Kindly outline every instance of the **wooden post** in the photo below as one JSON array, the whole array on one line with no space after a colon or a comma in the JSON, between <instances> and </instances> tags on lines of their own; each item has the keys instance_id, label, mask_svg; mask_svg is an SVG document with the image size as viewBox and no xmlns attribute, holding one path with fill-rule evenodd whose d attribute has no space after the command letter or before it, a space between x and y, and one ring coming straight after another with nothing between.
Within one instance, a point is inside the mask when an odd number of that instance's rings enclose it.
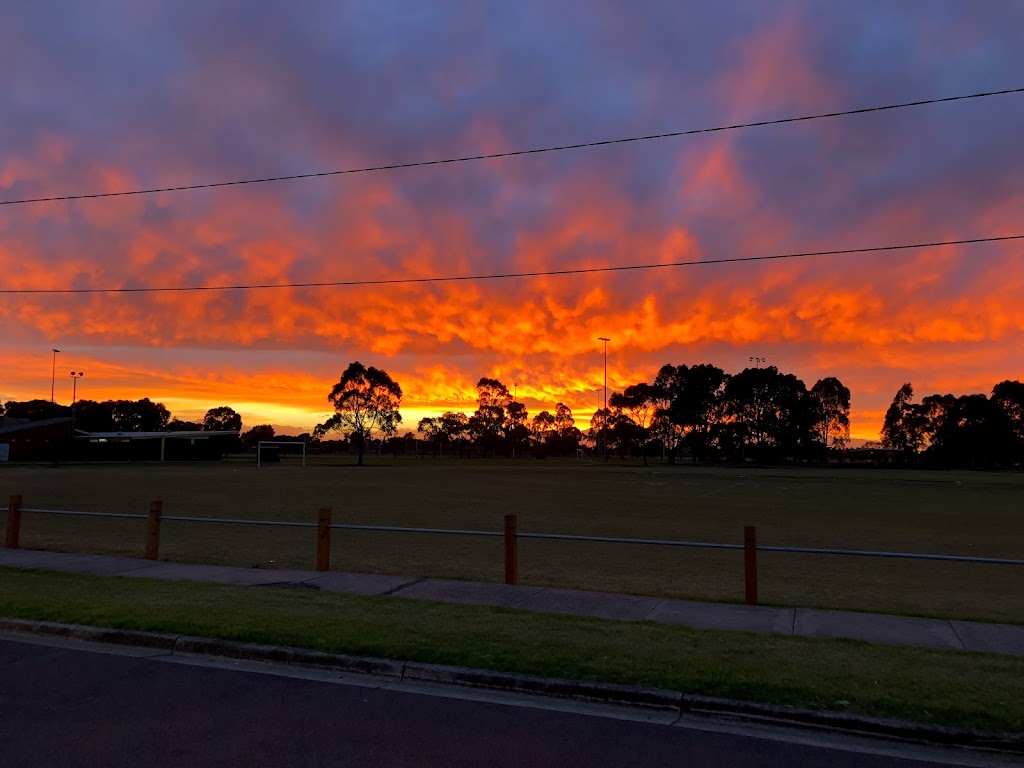
<instances>
[{"instance_id":1,"label":"wooden post","mask_svg":"<svg viewBox=\"0 0 1024 768\"><path fill-rule=\"evenodd\" d=\"M160 524L162 512L162 501L156 500L150 502L145 552L145 558L149 560L158 560L159 554L160 530Z\"/></svg>"},{"instance_id":2,"label":"wooden post","mask_svg":"<svg viewBox=\"0 0 1024 768\"><path fill-rule=\"evenodd\" d=\"M11 495L9 498L5 540L5 547L12 549L19 549L22 497L19 495Z\"/></svg>"},{"instance_id":3,"label":"wooden post","mask_svg":"<svg viewBox=\"0 0 1024 768\"><path fill-rule=\"evenodd\" d=\"M517 541L517 516L513 514L509 514L504 517L505 524L504 533L505 584L514 585L518 584Z\"/></svg>"},{"instance_id":4,"label":"wooden post","mask_svg":"<svg viewBox=\"0 0 1024 768\"><path fill-rule=\"evenodd\" d=\"M745 601L747 605L758 605L757 550L756 545L756 526L744 526L744 547Z\"/></svg>"},{"instance_id":5,"label":"wooden post","mask_svg":"<svg viewBox=\"0 0 1024 768\"><path fill-rule=\"evenodd\" d=\"M319 513L317 541L316 571L328 571L330 563L331 521L332 513L330 507L320 507Z\"/></svg>"}]
</instances>

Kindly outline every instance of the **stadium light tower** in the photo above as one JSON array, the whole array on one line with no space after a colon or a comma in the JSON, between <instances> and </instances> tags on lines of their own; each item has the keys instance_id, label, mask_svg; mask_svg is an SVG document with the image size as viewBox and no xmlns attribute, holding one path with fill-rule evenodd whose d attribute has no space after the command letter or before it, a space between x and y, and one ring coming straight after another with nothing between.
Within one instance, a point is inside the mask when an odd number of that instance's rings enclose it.
<instances>
[{"instance_id":1,"label":"stadium light tower","mask_svg":"<svg viewBox=\"0 0 1024 768\"><path fill-rule=\"evenodd\" d=\"M759 368L760 364L767 362L767 359L763 357L749 357L749 362L755 362L755 366Z\"/></svg>"},{"instance_id":2,"label":"stadium light tower","mask_svg":"<svg viewBox=\"0 0 1024 768\"><path fill-rule=\"evenodd\" d=\"M73 397L71 409L72 409L71 420L71 436L74 437L74 430L76 411L76 407L77 383L78 379L84 376L84 372L78 371L71 371L70 375L73 379Z\"/></svg>"},{"instance_id":3,"label":"stadium light tower","mask_svg":"<svg viewBox=\"0 0 1024 768\"><path fill-rule=\"evenodd\" d=\"M602 419L602 454L607 460L606 439L607 403L607 345L611 338L603 337L598 337L598 340L604 341L604 401L603 408L605 412Z\"/></svg>"}]
</instances>

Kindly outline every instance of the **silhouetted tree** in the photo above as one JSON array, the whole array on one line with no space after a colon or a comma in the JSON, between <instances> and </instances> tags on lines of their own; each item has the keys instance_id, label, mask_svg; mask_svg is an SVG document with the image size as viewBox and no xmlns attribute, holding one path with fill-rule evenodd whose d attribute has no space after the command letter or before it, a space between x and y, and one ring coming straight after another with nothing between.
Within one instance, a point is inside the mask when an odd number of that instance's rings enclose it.
<instances>
[{"instance_id":1,"label":"silhouetted tree","mask_svg":"<svg viewBox=\"0 0 1024 768\"><path fill-rule=\"evenodd\" d=\"M441 441L444 435L444 431L442 422L440 418L424 417L418 424L417 429L431 445L433 449L433 456L436 458L439 454Z\"/></svg>"},{"instance_id":2,"label":"silhouetted tree","mask_svg":"<svg viewBox=\"0 0 1024 768\"><path fill-rule=\"evenodd\" d=\"M114 431L129 432L151 432L164 431L171 419L171 415L168 409L161 403L155 403L146 398L137 401L119 400L114 403L112 414Z\"/></svg>"},{"instance_id":3,"label":"silhouetted tree","mask_svg":"<svg viewBox=\"0 0 1024 768\"><path fill-rule=\"evenodd\" d=\"M667 447L670 452L670 461L673 451L672 439L679 439L687 445L694 461L706 459L711 455L715 429L723 419L724 388L729 377L721 368L707 364L691 366L663 366L654 382L655 388L663 393L661 398L669 400L668 415L671 423L679 427L674 435L662 419L659 430L663 440L668 439Z\"/></svg>"},{"instance_id":4,"label":"silhouetted tree","mask_svg":"<svg viewBox=\"0 0 1024 768\"><path fill-rule=\"evenodd\" d=\"M990 400L982 394L960 396L949 403L939 422L932 427L934 438L925 455L927 462L932 465L947 467L987 468L1007 465L1013 453L1015 434L1009 418L997 402Z\"/></svg>"},{"instance_id":5,"label":"silhouetted tree","mask_svg":"<svg viewBox=\"0 0 1024 768\"><path fill-rule=\"evenodd\" d=\"M851 396L850 390L834 377L828 377L817 381L810 391L811 396L816 403L816 432L826 452L826 461L830 438L833 447L842 448L848 442L850 423L849 417Z\"/></svg>"},{"instance_id":6,"label":"silhouetted tree","mask_svg":"<svg viewBox=\"0 0 1024 768\"><path fill-rule=\"evenodd\" d=\"M656 402L658 398L658 388L644 382L633 385L627 386L622 393L613 393L608 402L613 408L620 409L633 423L637 427L640 438L642 459L644 466L648 465L646 453L646 446L649 435L649 428L650 422L656 410Z\"/></svg>"},{"instance_id":7,"label":"silhouetted tree","mask_svg":"<svg viewBox=\"0 0 1024 768\"><path fill-rule=\"evenodd\" d=\"M244 445L251 448L257 446L259 442L266 441L272 441L275 437L275 429L270 425L256 425L241 435L241 440Z\"/></svg>"},{"instance_id":8,"label":"silhouetted tree","mask_svg":"<svg viewBox=\"0 0 1024 768\"><path fill-rule=\"evenodd\" d=\"M100 402L89 400L79 400L76 404L75 424L76 429L88 432L110 432L115 431L114 418L114 410L116 403L111 400Z\"/></svg>"},{"instance_id":9,"label":"silhouetted tree","mask_svg":"<svg viewBox=\"0 0 1024 768\"><path fill-rule=\"evenodd\" d=\"M387 437L394 434L402 418L398 409L401 403L402 393L401 387L383 370L366 366L356 361L350 364L328 397L337 412L324 423L317 426L313 433L321 437L328 431L335 430L347 436L357 446L357 465L363 465L363 454L366 443L379 433Z\"/></svg>"},{"instance_id":10,"label":"silhouetted tree","mask_svg":"<svg viewBox=\"0 0 1024 768\"><path fill-rule=\"evenodd\" d=\"M505 426L505 410L511 402L511 395L506 386L496 379L483 377L477 382L478 402L478 409L470 418L469 427L471 434L485 456L496 449L499 435Z\"/></svg>"},{"instance_id":11,"label":"silhouetted tree","mask_svg":"<svg viewBox=\"0 0 1024 768\"><path fill-rule=\"evenodd\" d=\"M242 424L241 416L228 406L220 406L207 411L203 420L202 429L205 431L240 431Z\"/></svg>"},{"instance_id":12,"label":"silhouetted tree","mask_svg":"<svg viewBox=\"0 0 1024 768\"><path fill-rule=\"evenodd\" d=\"M883 445L887 448L900 451L907 457L914 457L925 443L925 432L926 422L921 409L913 403L913 385L909 382L900 387L885 415L881 435Z\"/></svg>"},{"instance_id":13,"label":"silhouetted tree","mask_svg":"<svg viewBox=\"0 0 1024 768\"><path fill-rule=\"evenodd\" d=\"M543 410L535 415L532 421L531 430L538 452L538 456L542 454L544 449L549 447L556 434L555 418L548 410Z\"/></svg>"},{"instance_id":14,"label":"silhouetted tree","mask_svg":"<svg viewBox=\"0 0 1024 768\"><path fill-rule=\"evenodd\" d=\"M70 407L43 400L36 399L28 401L7 401L4 408L4 416L13 419L25 419L31 421L36 421L53 418L67 417L71 415Z\"/></svg>"},{"instance_id":15,"label":"silhouetted tree","mask_svg":"<svg viewBox=\"0 0 1024 768\"><path fill-rule=\"evenodd\" d=\"M458 456L461 458L469 435L469 418L465 413L452 411L448 411L441 415L441 423L442 433L444 437L455 445Z\"/></svg>"},{"instance_id":16,"label":"silhouetted tree","mask_svg":"<svg viewBox=\"0 0 1024 768\"><path fill-rule=\"evenodd\" d=\"M1004 380L993 387L991 400L1005 413L1014 436L1014 442L1012 450L1012 461L1019 462L1024 460L1024 383L1011 380Z\"/></svg>"},{"instance_id":17,"label":"silhouetted tree","mask_svg":"<svg viewBox=\"0 0 1024 768\"><path fill-rule=\"evenodd\" d=\"M724 388L723 405L726 421L721 432L722 441L734 451L738 448L743 457L751 450L758 461L805 458L811 451L814 435L815 411L813 401L803 382L792 374L780 374L775 365L764 368L748 368L729 378Z\"/></svg>"},{"instance_id":18,"label":"silhouetted tree","mask_svg":"<svg viewBox=\"0 0 1024 768\"><path fill-rule=\"evenodd\" d=\"M528 425L528 413L524 403L517 401L511 401L507 407L504 428L511 453L515 455L516 449L528 444L530 435L530 429Z\"/></svg>"},{"instance_id":19,"label":"silhouetted tree","mask_svg":"<svg viewBox=\"0 0 1024 768\"><path fill-rule=\"evenodd\" d=\"M202 431L202 425L195 422L183 421L175 418L169 422L166 429L168 432L177 431Z\"/></svg>"}]
</instances>

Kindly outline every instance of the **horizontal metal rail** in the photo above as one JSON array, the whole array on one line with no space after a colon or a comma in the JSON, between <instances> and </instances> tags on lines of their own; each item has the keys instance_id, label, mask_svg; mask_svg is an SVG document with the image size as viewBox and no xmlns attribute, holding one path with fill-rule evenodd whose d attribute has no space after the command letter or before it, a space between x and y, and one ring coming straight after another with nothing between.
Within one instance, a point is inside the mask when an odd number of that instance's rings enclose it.
<instances>
[{"instance_id":1,"label":"horizontal metal rail","mask_svg":"<svg viewBox=\"0 0 1024 768\"><path fill-rule=\"evenodd\" d=\"M224 518L161 515L161 521L174 521L208 523L253 525L295 527L316 528L318 523L312 522L249 520Z\"/></svg>"},{"instance_id":2,"label":"horizontal metal rail","mask_svg":"<svg viewBox=\"0 0 1024 768\"><path fill-rule=\"evenodd\" d=\"M893 558L966 562L989 564L1024 565L1024 560L965 556L877 551L830 549L824 548L804 548L780 546L764 546L758 545L758 551L780 552L787 552L808 554L836 555Z\"/></svg>"},{"instance_id":3,"label":"horizontal metal rail","mask_svg":"<svg viewBox=\"0 0 1024 768\"><path fill-rule=\"evenodd\" d=\"M736 544L650 539L641 539L558 534L524 533L520 532L516 535L521 538L566 540L611 543L655 545L704 548L725 549L744 549L744 545Z\"/></svg>"},{"instance_id":4,"label":"horizontal metal rail","mask_svg":"<svg viewBox=\"0 0 1024 768\"><path fill-rule=\"evenodd\" d=\"M143 514L117 513L80 511L58 510L30 508L21 508L22 512L38 513L75 516L108 517L121 518L145 519L149 516Z\"/></svg>"},{"instance_id":5,"label":"horizontal metal rail","mask_svg":"<svg viewBox=\"0 0 1024 768\"><path fill-rule=\"evenodd\" d=\"M755 549L765 552L870 557L976 563L983 564L1024 566L1024 559L1014 559L881 551L758 545ZM736 550L745 549L743 544L666 540L518 532L517 538L574 541ZM504 532L463 529L449 529L349 524L330 524L331 529L408 533L496 537L504 536ZM279 521L163 515L160 520L187 522L317 528L318 524L314 522ZM23 512L78 516L145 519L147 515L122 513L94 512L25 508Z\"/></svg>"},{"instance_id":6,"label":"horizontal metal rail","mask_svg":"<svg viewBox=\"0 0 1024 768\"><path fill-rule=\"evenodd\" d=\"M459 535L496 537L504 536L503 532L456 529L444 529L364 525L354 524L330 524L331 529L358 530L393 532Z\"/></svg>"}]
</instances>

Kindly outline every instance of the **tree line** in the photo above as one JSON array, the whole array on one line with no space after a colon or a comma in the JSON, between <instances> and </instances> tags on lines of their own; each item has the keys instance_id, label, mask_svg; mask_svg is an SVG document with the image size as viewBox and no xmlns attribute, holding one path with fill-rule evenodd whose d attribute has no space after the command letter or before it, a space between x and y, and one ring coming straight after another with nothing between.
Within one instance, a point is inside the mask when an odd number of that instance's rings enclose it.
<instances>
[{"instance_id":1,"label":"tree line","mask_svg":"<svg viewBox=\"0 0 1024 768\"><path fill-rule=\"evenodd\" d=\"M164 404L143 398L138 400L116 400L96 401L85 399L77 401L73 407L38 399L26 401L8 401L0 406L0 415L13 419L35 421L53 418L74 418L75 428L85 432L161 432L184 431L242 431L242 418L231 406L220 406L209 409L201 421L188 421L175 418ZM241 434L242 445L255 445L257 441L274 439L274 429L268 425L259 425Z\"/></svg>"},{"instance_id":2,"label":"tree line","mask_svg":"<svg viewBox=\"0 0 1024 768\"><path fill-rule=\"evenodd\" d=\"M433 456L573 456L580 447L604 456L662 457L671 463L684 458L692 461L823 462L849 443L850 391L836 377L825 377L809 388L803 381L772 366L747 368L733 375L711 364L666 365L649 382L641 381L610 394L607 408L597 408L586 430L577 429L572 411L564 402L531 415L498 379L483 377L476 383L477 405L475 412L452 411L419 420L417 431ZM1024 459L1024 383L1008 380L996 384L990 395L931 395L916 403L910 382L900 387L886 413L879 442L866 444L867 449L885 449L900 464L935 467L1000 468L1018 466ZM307 441L313 451L354 450L360 465L367 449L407 453L413 431L400 436L402 388L386 371L355 361L348 366L327 397L335 413L309 433L287 438ZM9 401L0 406L0 416L33 421L74 415L76 428L88 432L241 431L242 417L229 406L210 408L200 422L177 420L163 404L145 398L138 400L78 401L73 408L43 400ZM240 435L243 447L278 438L271 425L257 425Z\"/></svg>"},{"instance_id":3,"label":"tree line","mask_svg":"<svg viewBox=\"0 0 1024 768\"><path fill-rule=\"evenodd\" d=\"M915 404L912 383L906 383L897 392L885 415L880 442L881 446L897 453L902 463L942 468L1001 468L1019 465L1024 459L1024 384L1014 380L1006 380L994 385L990 397L981 393L960 396L933 394Z\"/></svg>"},{"instance_id":4,"label":"tree line","mask_svg":"<svg viewBox=\"0 0 1024 768\"><path fill-rule=\"evenodd\" d=\"M530 417L525 404L516 400L502 381L484 376L476 383L478 409L471 414L454 410L420 420L417 427L436 455L447 450L460 455L572 455L584 444L603 455L632 455L638 452L645 462L652 453L661 453L671 462L684 455L696 461L722 460L791 461L822 461L830 448L842 448L849 439L850 392L836 377L827 377L809 389L796 375L780 373L776 366L748 368L732 376L714 365L664 365L652 382L639 382L609 396L608 407L596 410L586 432L576 427L571 409L563 403ZM314 429L313 436L320 439L336 431L354 444L361 464L366 446L376 439L396 445L402 395L401 386L382 370L352 362L327 397L336 413Z\"/></svg>"}]
</instances>

